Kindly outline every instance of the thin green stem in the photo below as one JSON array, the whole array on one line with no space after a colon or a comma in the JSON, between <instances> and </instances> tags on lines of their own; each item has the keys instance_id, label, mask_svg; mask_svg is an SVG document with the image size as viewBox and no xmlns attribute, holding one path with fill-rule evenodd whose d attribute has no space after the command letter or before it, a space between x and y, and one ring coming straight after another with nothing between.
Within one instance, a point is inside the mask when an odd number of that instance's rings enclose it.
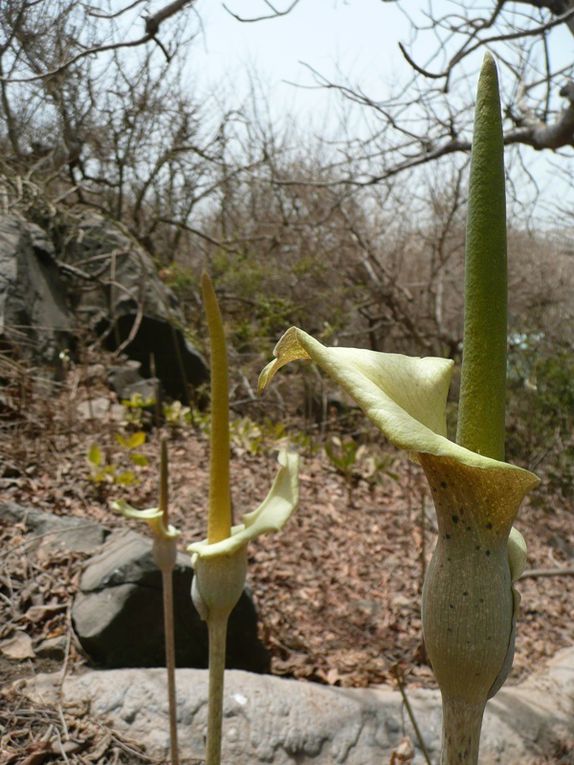
<instances>
[{"instance_id":1,"label":"thin green stem","mask_svg":"<svg viewBox=\"0 0 574 765\"><path fill-rule=\"evenodd\" d=\"M485 55L478 83L470 177L466 237L465 267L463 355L457 437L458 444L485 456L504 461L507 321L506 205L505 200L504 151L497 71L495 61L489 53Z\"/></svg>"},{"instance_id":2,"label":"thin green stem","mask_svg":"<svg viewBox=\"0 0 574 765\"><path fill-rule=\"evenodd\" d=\"M173 601L173 571L177 554L175 538L166 538L162 536L155 539L154 544L154 556L162 575L164 630L169 717L171 765L179 765L179 758L177 734L177 708L175 670L174 606ZM165 531L169 531L169 471L167 442L164 437L161 441L160 462L159 508L162 512L162 524Z\"/></svg>"},{"instance_id":3,"label":"thin green stem","mask_svg":"<svg viewBox=\"0 0 574 765\"><path fill-rule=\"evenodd\" d=\"M179 765L178 741L177 736L177 706L175 672L175 650L173 604L173 568L164 568L162 572L165 649L168 693L171 761L172 765Z\"/></svg>"},{"instance_id":4,"label":"thin green stem","mask_svg":"<svg viewBox=\"0 0 574 765\"><path fill-rule=\"evenodd\" d=\"M451 700L443 698L443 719L442 748L440 765L477 765L482 721L485 704L472 705L460 700Z\"/></svg>"},{"instance_id":5,"label":"thin green stem","mask_svg":"<svg viewBox=\"0 0 574 765\"><path fill-rule=\"evenodd\" d=\"M223 705L224 675L225 666L227 629L228 615L222 616L210 616L208 620L209 642L209 690L208 713L208 724L206 754L206 765L220 765L221 761Z\"/></svg>"}]
</instances>

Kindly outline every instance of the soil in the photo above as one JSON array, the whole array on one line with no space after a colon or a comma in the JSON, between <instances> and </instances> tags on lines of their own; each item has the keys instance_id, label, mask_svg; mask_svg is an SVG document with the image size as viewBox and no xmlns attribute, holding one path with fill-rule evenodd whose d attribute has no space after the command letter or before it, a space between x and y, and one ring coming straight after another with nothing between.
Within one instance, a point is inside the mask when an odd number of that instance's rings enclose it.
<instances>
[{"instance_id":1,"label":"soil","mask_svg":"<svg viewBox=\"0 0 574 765\"><path fill-rule=\"evenodd\" d=\"M389 451L382 470L373 474L368 458L359 458L344 476L323 451L305 444L300 479L300 506L282 533L258 539L249 549L249 582L260 618L261 636L272 655L272 673L332 685L361 687L382 684L434 687L421 638L420 599L422 580L433 548L436 529L431 499L418 466ZM109 511L109 500L123 497L139 508L156 505L159 441L161 434L169 437L171 520L182 532L182 548L205 535L208 476L208 443L203 422L147 430L145 444L131 450L118 442L117 436L141 431L141 424L115 420L114 410L94 420L80 420L77 405L99 396L113 403L113 396L104 385L105 369L98 364L81 373L72 369L60 389L49 396L31 395L25 407L20 400L3 401L1 498L56 514L91 518L111 528L127 522ZM34 706L17 692L17 679L42 671L76 672L86 665L70 633L70 605L85 557L29 547L27 528L17 525L0 527L0 730L2 734L0 765L38 765L44 762L150 762L136 745L112 734L84 715ZM514 666L508 682L514 685L559 650L574 643L571 613L574 591L573 575L534 575L527 573L519 584L522 600ZM529 570L571 568L574 555L574 501L550 496L543 485L522 507L517 524L529 543ZM275 473L278 442L244 420L232 439L232 481L235 519L256 507L266 495ZM97 444L105 464L116 466L101 480L96 480L97 468L86 459L92 444ZM55 659L42 656L46 640L60 638L60 654ZM134 466L130 453L144 455L148 464ZM130 485L122 485L127 470L135 474ZM15 650L9 646L15 635L24 641ZM9 657L14 650L23 657Z\"/></svg>"}]
</instances>

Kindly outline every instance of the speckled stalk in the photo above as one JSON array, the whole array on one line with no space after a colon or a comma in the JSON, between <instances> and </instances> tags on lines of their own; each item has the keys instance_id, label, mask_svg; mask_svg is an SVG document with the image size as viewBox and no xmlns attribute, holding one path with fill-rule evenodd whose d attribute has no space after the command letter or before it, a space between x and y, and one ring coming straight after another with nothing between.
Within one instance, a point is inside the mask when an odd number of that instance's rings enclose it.
<instances>
[{"instance_id":1,"label":"speckled stalk","mask_svg":"<svg viewBox=\"0 0 574 765\"><path fill-rule=\"evenodd\" d=\"M484 709L484 704L476 706L458 701L452 701L443 697L443 722L442 745L440 765L461 765L461 763L474 763L478 761L478 756L481 728Z\"/></svg>"},{"instance_id":2,"label":"speckled stalk","mask_svg":"<svg viewBox=\"0 0 574 765\"><path fill-rule=\"evenodd\" d=\"M177 710L175 668L174 626L173 619L173 568L168 570L162 570L165 641L166 665L168 689L169 722L170 726L170 741L171 761L172 765L179 765L177 729Z\"/></svg>"},{"instance_id":3,"label":"speckled stalk","mask_svg":"<svg viewBox=\"0 0 574 765\"><path fill-rule=\"evenodd\" d=\"M498 497L498 477L494 476L492 491L484 481L486 474L441 458L419 455L431 487L438 519L438 540L425 580L423 591L423 624L426 648L443 698L443 765L473 765L477 762L480 726L486 702L504 663L509 645L512 626L513 600L507 550L507 539L511 523L522 496L522 491L503 492L502 503Z\"/></svg>"}]
</instances>

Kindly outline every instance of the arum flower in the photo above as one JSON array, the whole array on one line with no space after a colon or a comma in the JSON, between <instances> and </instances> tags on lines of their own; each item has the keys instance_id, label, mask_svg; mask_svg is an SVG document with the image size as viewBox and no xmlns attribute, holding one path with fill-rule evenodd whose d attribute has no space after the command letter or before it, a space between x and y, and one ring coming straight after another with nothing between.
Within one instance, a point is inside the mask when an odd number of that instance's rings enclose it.
<instances>
[{"instance_id":1,"label":"arum flower","mask_svg":"<svg viewBox=\"0 0 574 765\"><path fill-rule=\"evenodd\" d=\"M416 358L352 348L326 347L301 329L292 327L282 336L273 352L275 357L260 374L259 389L264 391L280 368L294 360L312 360L350 395L393 445L410 453L420 464L430 484L438 521L438 540L424 583L422 612L425 645L443 697L443 736L442 765L473 765L477 762L481 723L486 701L500 688L512 664L515 625L519 598L512 584L521 574L526 557L524 541L512 525L523 497L539 482L534 474L504 461L504 411L506 352L506 258L504 180L501 128L496 70L492 57L486 57L481 74L477 102L467 229L464 350L457 444L447 438L446 403L454 362L438 358Z\"/></svg>"},{"instance_id":2,"label":"arum flower","mask_svg":"<svg viewBox=\"0 0 574 765\"><path fill-rule=\"evenodd\" d=\"M453 368L452 361L438 358L416 358L352 348L326 347L302 330L293 327L286 332L274 350L275 359L260 373L260 391L267 387L278 370L291 360L308 359L314 362L343 388L394 445L409 452L421 465L429 481L436 508L439 532L437 547L427 574L423 599L424 634L429 656L443 694L474 708L484 704L503 682L503 675L510 667L517 595L513 592L512 581L520 575L524 559L521 537L514 532L507 550L510 531L519 505L526 493L538 483L538 479L526 470L479 454L454 443L446 437L446 399Z\"/></svg>"},{"instance_id":3,"label":"arum flower","mask_svg":"<svg viewBox=\"0 0 574 765\"><path fill-rule=\"evenodd\" d=\"M137 510L122 500L113 502L111 508L128 518L146 522L150 529L153 539L153 558L162 575L162 581L166 662L170 732L171 764L179 765L177 734L177 718L175 668L175 651L173 605L173 572L177 555L177 540L180 532L169 523L168 501L168 458L166 441L162 439L161 446L160 475L159 507L142 510Z\"/></svg>"},{"instance_id":4,"label":"arum flower","mask_svg":"<svg viewBox=\"0 0 574 765\"><path fill-rule=\"evenodd\" d=\"M243 517L240 524L232 525L231 499L229 469L229 431L227 362L223 323L212 284L208 276L204 275L202 281L203 296L211 343L211 457L207 539L189 546L195 573L192 586L192 597L199 614L208 623L209 643L209 692L206 765L218 765L221 761L221 740L226 634L229 615L243 592L247 566L247 543L263 533L280 530L296 507L298 500L298 456L285 450L279 454L280 469L266 498L257 509Z\"/></svg>"}]
</instances>

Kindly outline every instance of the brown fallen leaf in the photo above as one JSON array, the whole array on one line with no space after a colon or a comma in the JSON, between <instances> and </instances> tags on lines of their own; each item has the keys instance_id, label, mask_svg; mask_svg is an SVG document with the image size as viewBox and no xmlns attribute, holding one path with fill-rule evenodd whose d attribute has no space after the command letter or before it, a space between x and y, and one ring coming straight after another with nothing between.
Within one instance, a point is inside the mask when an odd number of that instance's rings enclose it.
<instances>
[{"instance_id":1,"label":"brown fallen leaf","mask_svg":"<svg viewBox=\"0 0 574 765\"><path fill-rule=\"evenodd\" d=\"M25 614L25 618L32 623L38 623L46 619L54 614L64 610L68 607L66 603L57 603L59 604L41 605L36 605L29 607Z\"/></svg>"},{"instance_id":2,"label":"brown fallen leaf","mask_svg":"<svg viewBox=\"0 0 574 765\"><path fill-rule=\"evenodd\" d=\"M391 756L390 765L398 765L401 763L407 764L412 762L415 755L415 751L412 743L409 738L405 737L401 741L397 747L392 751Z\"/></svg>"},{"instance_id":3,"label":"brown fallen leaf","mask_svg":"<svg viewBox=\"0 0 574 765\"><path fill-rule=\"evenodd\" d=\"M28 746L26 751L28 752L27 756L21 761L20 765L42 765L47 757L52 754L52 747L49 741L39 741L41 742L36 742Z\"/></svg>"},{"instance_id":4,"label":"brown fallen leaf","mask_svg":"<svg viewBox=\"0 0 574 765\"><path fill-rule=\"evenodd\" d=\"M21 631L17 631L12 637L0 642L0 652L11 659L22 660L35 657L35 653L32 647L32 641L29 635Z\"/></svg>"}]
</instances>

